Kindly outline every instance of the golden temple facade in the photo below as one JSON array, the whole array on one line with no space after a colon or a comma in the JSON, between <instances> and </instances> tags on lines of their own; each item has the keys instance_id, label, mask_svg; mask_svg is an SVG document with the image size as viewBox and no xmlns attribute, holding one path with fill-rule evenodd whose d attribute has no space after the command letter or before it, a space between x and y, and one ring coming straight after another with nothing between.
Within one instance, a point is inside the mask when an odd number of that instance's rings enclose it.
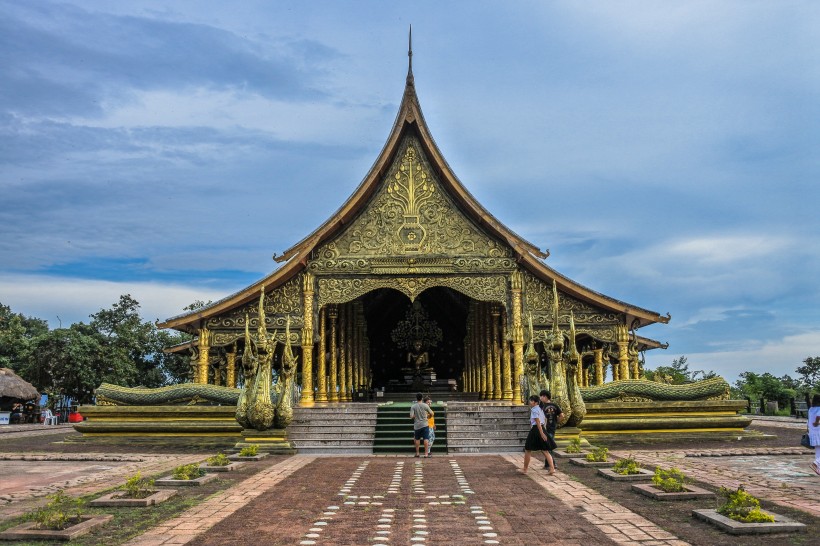
<instances>
[{"instance_id":1,"label":"golden temple facade","mask_svg":"<svg viewBox=\"0 0 820 546\"><path fill-rule=\"evenodd\" d=\"M577 388L598 385L614 380L637 379L643 376L639 353L663 345L635 334L642 326L668 322L669 317L602 295L558 273L543 262L549 255L510 230L480 205L451 170L425 124L410 66L398 115L378 159L347 201L323 224L297 244L275 258L282 266L252 285L207 307L163 321L160 326L194 334L192 349L193 382L235 387L243 378L238 356L244 352L247 335L256 340L260 326L278 342L279 352L274 358L274 369L281 365L283 351L292 349L298 362L299 403L351 401L358 390L409 385L407 378L412 344L426 326L418 317L425 317L435 335L424 341L426 377L446 381L459 391L477 393L480 399L521 402L527 362L549 371L550 351L565 349L575 364L570 372ZM405 332L399 324L415 317ZM557 350L556 335L564 339Z\"/></svg>"}]
</instances>

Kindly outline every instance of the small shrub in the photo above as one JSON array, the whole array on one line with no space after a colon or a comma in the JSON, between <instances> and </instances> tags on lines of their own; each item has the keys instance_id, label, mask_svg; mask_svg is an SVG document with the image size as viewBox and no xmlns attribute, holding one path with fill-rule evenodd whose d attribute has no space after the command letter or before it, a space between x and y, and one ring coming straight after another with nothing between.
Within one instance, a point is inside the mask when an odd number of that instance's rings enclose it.
<instances>
[{"instance_id":1,"label":"small shrub","mask_svg":"<svg viewBox=\"0 0 820 546\"><path fill-rule=\"evenodd\" d=\"M580 438L572 438L569 443L565 450L568 453L581 453L581 442Z\"/></svg>"},{"instance_id":2,"label":"small shrub","mask_svg":"<svg viewBox=\"0 0 820 546\"><path fill-rule=\"evenodd\" d=\"M686 490L685 486L686 478L684 474L677 468L673 467L668 470L664 470L657 466L651 483L665 492L682 492Z\"/></svg>"},{"instance_id":3,"label":"small shrub","mask_svg":"<svg viewBox=\"0 0 820 546\"><path fill-rule=\"evenodd\" d=\"M631 455L629 457L619 460L615 463L613 467L613 471L618 474L625 475L637 474L640 472L641 466Z\"/></svg>"},{"instance_id":4,"label":"small shrub","mask_svg":"<svg viewBox=\"0 0 820 546\"><path fill-rule=\"evenodd\" d=\"M741 485L736 491L722 487L718 492L719 497L725 500L723 504L719 505L717 509L718 513L734 520L746 523L751 523L774 522L774 517L760 509L760 501L756 498L745 491Z\"/></svg>"},{"instance_id":5,"label":"small shrub","mask_svg":"<svg viewBox=\"0 0 820 546\"><path fill-rule=\"evenodd\" d=\"M143 478L139 470L138 472L126 480L126 481L122 488L125 492L124 497L138 499L146 498L147 497L154 493L154 480L149 478Z\"/></svg>"},{"instance_id":6,"label":"small shrub","mask_svg":"<svg viewBox=\"0 0 820 546\"><path fill-rule=\"evenodd\" d=\"M608 448L604 447L600 447L595 449L590 453L586 454L586 460L590 462L608 462Z\"/></svg>"},{"instance_id":7,"label":"small shrub","mask_svg":"<svg viewBox=\"0 0 820 546\"><path fill-rule=\"evenodd\" d=\"M42 529L57 530L65 529L78 520L83 516L85 503L82 499L69 496L65 494L63 490L59 490L54 494L48 495L47 498L51 499L49 503L32 513L27 517L37 523L38 527Z\"/></svg>"},{"instance_id":8,"label":"small shrub","mask_svg":"<svg viewBox=\"0 0 820 546\"><path fill-rule=\"evenodd\" d=\"M258 455L259 446L255 444L251 444L242 448L239 453L240 456L245 457L252 457Z\"/></svg>"},{"instance_id":9,"label":"small shrub","mask_svg":"<svg viewBox=\"0 0 820 546\"><path fill-rule=\"evenodd\" d=\"M226 466L232 463L224 453L220 453L216 455L208 458L206 462L210 466Z\"/></svg>"},{"instance_id":10,"label":"small shrub","mask_svg":"<svg viewBox=\"0 0 820 546\"><path fill-rule=\"evenodd\" d=\"M182 465L175 468L172 473L172 478L179 480L190 480L198 478L205 474L200 468L198 464L193 463L186 465Z\"/></svg>"}]
</instances>

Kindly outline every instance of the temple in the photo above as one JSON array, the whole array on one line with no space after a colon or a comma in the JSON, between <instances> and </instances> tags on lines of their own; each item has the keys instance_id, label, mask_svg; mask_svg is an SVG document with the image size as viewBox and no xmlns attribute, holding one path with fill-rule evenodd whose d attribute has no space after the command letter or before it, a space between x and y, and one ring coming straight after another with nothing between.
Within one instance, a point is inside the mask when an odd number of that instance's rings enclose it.
<instances>
[{"instance_id":1,"label":"temple","mask_svg":"<svg viewBox=\"0 0 820 546\"><path fill-rule=\"evenodd\" d=\"M549 253L520 237L487 211L467 190L448 165L427 128L415 88L411 50L405 89L395 122L380 155L355 191L329 219L275 259L281 266L257 282L217 302L158 324L191 334L193 340L168 350L191 352L190 382L158 389L127 388L104 384L96 391L96 406L80 408L87 421L74 426L85 438L126 437L131 441L199 441L255 443L280 452L399 452L406 449L407 408L400 405L417 391L432 393L437 405L437 448L449 452L520 451L528 431L525 398L547 387L564 415L557 441L567 443L574 437L631 434L661 436L688 434L742 434L751 421L740 414L746 402L729 400L729 385L720 377L681 386L644 379L642 352L667 346L636 333L646 325L669 322L670 317L603 295L555 271L545 263Z\"/></svg>"},{"instance_id":2,"label":"temple","mask_svg":"<svg viewBox=\"0 0 820 546\"><path fill-rule=\"evenodd\" d=\"M473 197L449 167L426 125L414 83L411 52L404 93L393 128L375 163L351 196L327 221L275 259L283 265L258 282L207 307L168 319L158 326L195 334L197 340L184 348L194 350L192 381L234 387L238 379L237 354L242 354L246 316L252 333L256 331L259 294L263 289L267 328L275 331L282 351L285 343L298 346L300 403L351 401L360 389L397 390L445 385L460 392L475 393L482 400L521 401L525 362L525 343L531 343L539 361L546 367L549 350L546 345L556 328L567 333L573 321L579 361L573 372L580 388L642 376L640 353L663 345L635 333L645 325L668 322L669 317L598 293L562 275L543 262L549 255L502 224ZM293 330L290 340L284 340L284 325L289 316ZM532 338L525 334L531 319Z\"/></svg>"}]
</instances>

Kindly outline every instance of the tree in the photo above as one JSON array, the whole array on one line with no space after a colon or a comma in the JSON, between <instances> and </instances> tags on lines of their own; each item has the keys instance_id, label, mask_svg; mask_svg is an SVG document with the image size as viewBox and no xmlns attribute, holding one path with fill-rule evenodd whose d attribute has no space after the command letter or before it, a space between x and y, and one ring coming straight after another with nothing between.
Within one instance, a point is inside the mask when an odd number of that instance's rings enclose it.
<instances>
[{"instance_id":1,"label":"tree","mask_svg":"<svg viewBox=\"0 0 820 546\"><path fill-rule=\"evenodd\" d=\"M803 362L802 366L797 367L795 371L800 375L800 386L801 390L809 391L820 390L820 357L807 357Z\"/></svg>"},{"instance_id":2,"label":"tree","mask_svg":"<svg viewBox=\"0 0 820 546\"><path fill-rule=\"evenodd\" d=\"M0 367L8 367L20 373L23 368L32 340L48 331L48 325L46 321L38 318L28 317L18 313L13 313L10 307L0 303Z\"/></svg>"},{"instance_id":3,"label":"tree","mask_svg":"<svg viewBox=\"0 0 820 546\"><path fill-rule=\"evenodd\" d=\"M125 386L134 386L157 387L165 384L165 379L159 367L159 357L162 353L162 346L157 335L156 326L150 322L143 322L139 314L139 303L129 295L121 295L119 301L109 309L104 309L91 316L92 320L89 326L99 335L103 350L111 368L121 369L123 376L116 383Z\"/></svg>"},{"instance_id":4,"label":"tree","mask_svg":"<svg viewBox=\"0 0 820 546\"><path fill-rule=\"evenodd\" d=\"M752 372L743 372L735 384L735 388L741 395L754 399L764 399L770 401L777 401L780 407L787 407L791 398L795 397L795 391L784 383L784 379L791 380L787 375L782 378L778 378L769 373L759 374Z\"/></svg>"}]
</instances>

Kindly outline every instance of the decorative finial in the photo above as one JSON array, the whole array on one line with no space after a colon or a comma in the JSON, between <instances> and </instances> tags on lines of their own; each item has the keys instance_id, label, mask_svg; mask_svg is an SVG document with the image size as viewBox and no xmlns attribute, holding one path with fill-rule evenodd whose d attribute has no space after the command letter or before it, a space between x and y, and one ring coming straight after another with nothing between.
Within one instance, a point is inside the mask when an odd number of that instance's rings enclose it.
<instances>
[{"instance_id":1,"label":"decorative finial","mask_svg":"<svg viewBox=\"0 0 820 546\"><path fill-rule=\"evenodd\" d=\"M414 85L414 79L412 69L412 55L413 57L412 48L412 25L410 25L408 41L408 71L407 78L406 82L408 86Z\"/></svg>"}]
</instances>

